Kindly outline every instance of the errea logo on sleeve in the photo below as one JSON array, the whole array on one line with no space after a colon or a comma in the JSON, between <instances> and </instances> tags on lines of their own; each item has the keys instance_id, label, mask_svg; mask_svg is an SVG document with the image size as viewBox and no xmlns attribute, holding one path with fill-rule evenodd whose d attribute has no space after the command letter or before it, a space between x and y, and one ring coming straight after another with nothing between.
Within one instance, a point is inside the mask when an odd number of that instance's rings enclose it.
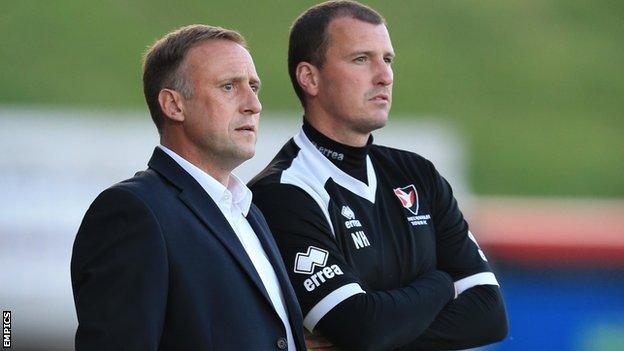
<instances>
[{"instance_id":1,"label":"errea logo on sleeve","mask_svg":"<svg viewBox=\"0 0 624 351\"><path fill-rule=\"evenodd\" d=\"M309 274L313 273L315 267L323 267L326 265L327 259L329 255L328 251L313 246L309 246L306 253L300 252L296 254L294 272L302 274Z\"/></svg>"},{"instance_id":2,"label":"errea logo on sleeve","mask_svg":"<svg viewBox=\"0 0 624 351\"><path fill-rule=\"evenodd\" d=\"M310 292L328 280L333 278L338 275L342 275L343 273L339 266L335 264L325 268L329 254L327 250L321 249L313 246L309 246L306 253L300 252L296 254L295 261L294 272L302 274L311 274L310 278L306 279L303 284L305 289ZM323 268L317 272L313 273L316 267Z\"/></svg>"}]
</instances>

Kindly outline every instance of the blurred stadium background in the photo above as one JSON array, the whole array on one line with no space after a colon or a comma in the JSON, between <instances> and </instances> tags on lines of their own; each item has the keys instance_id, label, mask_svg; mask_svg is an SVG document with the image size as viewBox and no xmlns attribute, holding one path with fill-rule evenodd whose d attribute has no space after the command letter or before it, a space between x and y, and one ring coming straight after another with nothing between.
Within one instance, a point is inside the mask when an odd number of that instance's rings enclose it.
<instances>
[{"instance_id":1,"label":"blurred stadium background","mask_svg":"<svg viewBox=\"0 0 624 351\"><path fill-rule=\"evenodd\" d=\"M482 350L624 350L624 1L402 1L365 1L385 15L397 54L393 106L389 127L377 135L378 142L415 151L433 160L450 180L476 235L496 269L506 298L511 328L507 340ZM207 23L238 29L246 36L263 84L261 95L263 110L258 156L237 170L247 180L267 163L278 147L297 129L302 115L285 70L288 26L313 1L144 1L38 1L0 2L0 31L4 34L0 53L0 308L13 311L13 348L17 350L71 350L76 321L69 278L69 261L74 234L88 205L102 189L143 169L157 138L142 99L139 62L144 48L170 29L193 23Z\"/></svg>"}]
</instances>

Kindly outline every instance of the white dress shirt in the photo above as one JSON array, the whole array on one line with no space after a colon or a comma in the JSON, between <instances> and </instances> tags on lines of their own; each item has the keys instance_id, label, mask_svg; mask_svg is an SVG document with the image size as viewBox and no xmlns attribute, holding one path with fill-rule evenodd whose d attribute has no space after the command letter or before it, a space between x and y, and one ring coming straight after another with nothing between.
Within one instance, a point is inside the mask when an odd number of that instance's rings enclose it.
<instances>
[{"instance_id":1,"label":"white dress shirt","mask_svg":"<svg viewBox=\"0 0 624 351\"><path fill-rule=\"evenodd\" d=\"M252 199L252 194L248 187L235 175L230 174L227 188L211 176L166 147L159 144L160 148L172 158L197 181L217 205L237 236L255 268L272 302L273 306L280 317L284 325L288 342L288 350L296 351L294 340L285 305L282 290L274 270L258 238L246 218L250 208Z\"/></svg>"}]
</instances>

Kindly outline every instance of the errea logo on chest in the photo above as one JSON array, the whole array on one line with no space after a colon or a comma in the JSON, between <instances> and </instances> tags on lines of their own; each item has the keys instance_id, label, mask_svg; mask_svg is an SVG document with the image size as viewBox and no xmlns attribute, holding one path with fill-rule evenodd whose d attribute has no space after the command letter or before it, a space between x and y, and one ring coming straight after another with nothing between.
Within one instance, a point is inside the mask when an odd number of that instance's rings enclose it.
<instances>
[{"instance_id":1,"label":"errea logo on chest","mask_svg":"<svg viewBox=\"0 0 624 351\"><path fill-rule=\"evenodd\" d=\"M343 205L341 211L342 216L346 218L344 224L347 230L347 234L350 234L356 249L358 249L370 246L370 243L363 230L361 230L362 226L361 221L357 220L353 211L349 206Z\"/></svg>"},{"instance_id":2,"label":"errea logo on chest","mask_svg":"<svg viewBox=\"0 0 624 351\"><path fill-rule=\"evenodd\" d=\"M430 214L423 214L419 215L419 198L418 193L416 187L412 184L406 186L393 189L394 194L398 199L403 207L409 211L412 215L407 217L408 220L413 226L426 225L429 223L427 221L431 218Z\"/></svg>"},{"instance_id":3,"label":"errea logo on chest","mask_svg":"<svg viewBox=\"0 0 624 351\"><path fill-rule=\"evenodd\" d=\"M361 223L359 220L355 219L355 215L351 208L347 206L342 206L341 213L347 220L345 222L345 227L348 229L356 227L362 227Z\"/></svg>"}]
</instances>

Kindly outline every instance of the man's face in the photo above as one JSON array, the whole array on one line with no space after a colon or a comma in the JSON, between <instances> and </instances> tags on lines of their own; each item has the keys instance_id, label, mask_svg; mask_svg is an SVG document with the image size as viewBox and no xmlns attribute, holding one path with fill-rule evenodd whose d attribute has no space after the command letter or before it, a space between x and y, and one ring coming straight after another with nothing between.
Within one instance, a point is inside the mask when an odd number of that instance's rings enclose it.
<instances>
[{"instance_id":1,"label":"man's face","mask_svg":"<svg viewBox=\"0 0 624 351\"><path fill-rule=\"evenodd\" d=\"M327 113L347 128L358 133L365 134L382 127L386 124L391 104L391 98L393 78L391 63L394 57L394 52L387 29L384 24L375 25L347 17L341 17L331 21L328 28L329 42L325 56L325 62L319 70L319 92L317 98L323 109Z\"/></svg>"},{"instance_id":2,"label":"man's face","mask_svg":"<svg viewBox=\"0 0 624 351\"><path fill-rule=\"evenodd\" d=\"M261 107L258 97L260 82L252 59L248 51L237 43L226 40L209 40L196 45L189 50L183 66L183 73L188 82L192 83L193 91L192 97L184 102L184 132L190 143L200 152L203 159L210 159L219 164L235 167L254 155Z\"/></svg>"}]
</instances>

